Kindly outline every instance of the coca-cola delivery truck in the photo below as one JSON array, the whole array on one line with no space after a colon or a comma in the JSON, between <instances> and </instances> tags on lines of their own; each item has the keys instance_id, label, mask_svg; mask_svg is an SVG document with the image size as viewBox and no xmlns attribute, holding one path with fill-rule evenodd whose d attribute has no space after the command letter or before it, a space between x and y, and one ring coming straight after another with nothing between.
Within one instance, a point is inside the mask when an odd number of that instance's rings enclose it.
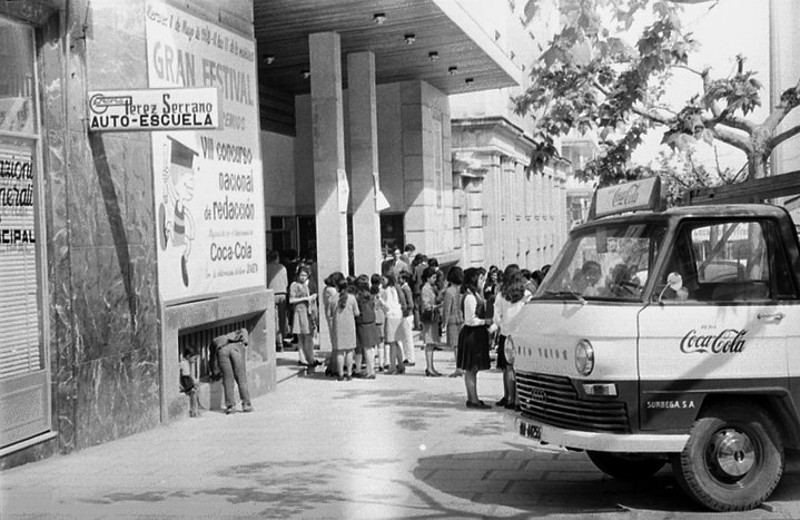
<instances>
[{"instance_id":1,"label":"coca-cola delivery truck","mask_svg":"<svg viewBox=\"0 0 800 520\"><path fill-rule=\"evenodd\" d=\"M784 470L786 448L800 448L800 257L796 227L785 209L767 204L724 204L664 208L658 177L597 190L589 221L573 230L534 298L520 312L510 333L509 354L513 354L520 408L514 419L514 429L531 441L584 451L598 468L612 477L627 479L647 478L669 463L681 488L703 506L720 511L744 510L756 507L772 493Z\"/></svg>"}]
</instances>

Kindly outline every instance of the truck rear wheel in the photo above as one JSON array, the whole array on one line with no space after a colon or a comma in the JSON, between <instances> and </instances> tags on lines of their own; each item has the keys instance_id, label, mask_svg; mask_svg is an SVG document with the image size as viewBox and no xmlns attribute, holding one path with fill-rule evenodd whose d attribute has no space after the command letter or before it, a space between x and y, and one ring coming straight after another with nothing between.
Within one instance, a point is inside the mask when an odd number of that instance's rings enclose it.
<instances>
[{"instance_id":1,"label":"truck rear wheel","mask_svg":"<svg viewBox=\"0 0 800 520\"><path fill-rule=\"evenodd\" d=\"M754 509L770 496L782 476L785 462L783 444L774 421L764 410L751 404L723 404L712 407L693 424L689 440L681 453L672 455L673 472L683 490L696 501L707 508L717 511L740 511Z\"/></svg>"},{"instance_id":2,"label":"truck rear wheel","mask_svg":"<svg viewBox=\"0 0 800 520\"><path fill-rule=\"evenodd\" d=\"M587 451L587 454L596 467L608 475L621 480L635 480L652 476L657 472L666 464L666 460L649 457L640 454L618 453L591 451Z\"/></svg>"}]
</instances>

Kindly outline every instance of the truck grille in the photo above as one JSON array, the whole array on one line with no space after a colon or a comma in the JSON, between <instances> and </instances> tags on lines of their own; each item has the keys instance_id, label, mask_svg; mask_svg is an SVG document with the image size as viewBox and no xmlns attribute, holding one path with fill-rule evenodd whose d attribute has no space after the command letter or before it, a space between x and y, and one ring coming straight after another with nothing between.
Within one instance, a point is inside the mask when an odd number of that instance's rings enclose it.
<instances>
[{"instance_id":1,"label":"truck grille","mask_svg":"<svg viewBox=\"0 0 800 520\"><path fill-rule=\"evenodd\" d=\"M588 400L580 398L570 379L565 377L517 371L516 376L518 395L523 416L557 427L576 430L621 433L630 433L630 427L625 403L603 399Z\"/></svg>"}]
</instances>

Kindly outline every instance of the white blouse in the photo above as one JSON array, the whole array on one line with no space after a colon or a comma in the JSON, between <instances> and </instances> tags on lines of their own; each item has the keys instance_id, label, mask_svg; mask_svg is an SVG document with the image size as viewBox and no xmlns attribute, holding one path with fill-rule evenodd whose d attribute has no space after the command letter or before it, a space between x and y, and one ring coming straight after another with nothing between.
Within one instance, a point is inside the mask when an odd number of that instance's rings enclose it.
<instances>
[{"instance_id":1,"label":"white blouse","mask_svg":"<svg viewBox=\"0 0 800 520\"><path fill-rule=\"evenodd\" d=\"M464 325L469 326L481 326L485 325L485 320L476 316L477 302L477 298L471 292L467 292L464 298Z\"/></svg>"},{"instance_id":2,"label":"white blouse","mask_svg":"<svg viewBox=\"0 0 800 520\"><path fill-rule=\"evenodd\" d=\"M399 300L396 287L388 286L386 288L382 288L379 293L379 297L383 306L386 318L403 318L402 309Z\"/></svg>"},{"instance_id":3,"label":"white blouse","mask_svg":"<svg viewBox=\"0 0 800 520\"><path fill-rule=\"evenodd\" d=\"M526 290L522 299L512 304L505 299L501 293L498 293L494 303L493 323L498 326L501 334L508 330L512 319L521 311L525 304L532 296L530 292Z\"/></svg>"}]
</instances>

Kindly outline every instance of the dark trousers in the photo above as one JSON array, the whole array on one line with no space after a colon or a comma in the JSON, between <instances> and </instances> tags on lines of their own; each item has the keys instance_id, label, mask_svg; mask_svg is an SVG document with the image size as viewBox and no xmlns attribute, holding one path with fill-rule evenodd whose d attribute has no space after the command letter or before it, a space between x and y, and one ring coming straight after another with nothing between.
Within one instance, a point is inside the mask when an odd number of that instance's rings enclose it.
<instances>
[{"instance_id":1,"label":"dark trousers","mask_svg":"<svg viewBox=\"0 0 800 520\"><path fill-rule=\"evenodd\" d=\"M217 354L217 361L222 374L224 392L226 407L230 408L235 406L234 389L234 380L238 386L240 398L243 406L250 405L250 397L247 382L244 346L240 343L230 343L218 349Z\"/></svg>"}]
</instances>

